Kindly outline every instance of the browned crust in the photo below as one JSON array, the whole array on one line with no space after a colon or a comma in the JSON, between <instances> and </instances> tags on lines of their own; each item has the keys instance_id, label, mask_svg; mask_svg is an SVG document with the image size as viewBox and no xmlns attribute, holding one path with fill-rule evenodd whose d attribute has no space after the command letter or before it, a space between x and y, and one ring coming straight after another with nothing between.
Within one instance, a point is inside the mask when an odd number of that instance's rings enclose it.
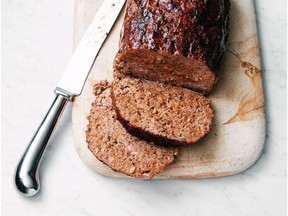
<instances>
[{"instance_id":1,"label":"browned crust","mask_svg":"<svg viewBox=\"0 0 288 216\"><path fill-rule=\"evenodd\" d=\"M231 4L230 0L175 0L171 1L149 0L128 0L126 6L126 11L121 34L119 53L129 49L147 49L154 50L158 52L165 52L177 55L181 55L190 58L200 60L215 72L219 70L221 60L223 55L226 50L226 44L229 32L228 28L230 15L229 14Z\"/></svg>"},{"instance_id":2,"label":"browned crust","mask_svg":"<svg viewBox=\"0 0 288 216\"><path fill-rule=\"evenodd\" d=\"M220 69L221 62L226 49L226 44L229 32L229 13L231 5L230 0L189 0L185 1L179 0L170 1L150 0L152 1L140 0L128 0L126 6L126 11L120 38L119 50L114 63L114 69L119 71L124 74L130 74L135 77L158 81L188 88L206 94L211 92L213 87L217 81L216 77ZM171 64L168 63L152 62L156 59L152 56L165 56L165 62L174 61L173 58L185 58L191 61L191 65L187 68L177 67L172 70L164 68L166 64L171 68ZM137 67L138 61L131 59L129 52L137 51L141 53L145 51L151 51L154 53L146 57L153 57L147 60L144 65ZM197 78L203 79L203 87L197 85ZM151 64L161 66L151 70ZM198 66L202 67L202 71L197 70ZM139 59L145 61L145 56L143 56ZM164 74L158 76L159 71Z\"/></svg>"}]
</instances>

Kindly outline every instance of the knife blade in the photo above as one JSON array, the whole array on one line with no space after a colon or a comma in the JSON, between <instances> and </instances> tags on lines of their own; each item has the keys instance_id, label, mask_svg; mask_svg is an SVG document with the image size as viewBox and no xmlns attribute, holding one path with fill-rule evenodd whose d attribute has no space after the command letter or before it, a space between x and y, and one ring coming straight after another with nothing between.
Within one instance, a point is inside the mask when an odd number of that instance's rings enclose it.
<instances>
[{"instance_id":1,"label":"knife blade","mask_svg":"<svg viewBox=\"0 0 288 216\"><path fill-rule=\"evenodd\" d=\"M63 111L67 105L68 101L72 101L73 97L81 94L84 84L96 58L112 27L125 3L125 0L104 0L93 20L81 40L67 66L61 79L54 92L55 92L56 96L51 106L39 127L34 135L20 160L16 169L14 183L18 191L27 196L34 196L40 190L39 167L50 138L60 118Z\"/></svg>"},{"instance_id":2,"label":"knife blade","mask_svg":"<svg viewBox=\"0 0 288 216\"><path fill-rule=\"evenodd\" d=\"M63 90L70 95L79 95L81 92L88 74L90 70L95 58L102 46L120 11L124 4L125 0L117 0L111 1L104 1L91 24L88 29L84 35L72 57L58 85L57 90Z\"/></svg>"}]
</instances>

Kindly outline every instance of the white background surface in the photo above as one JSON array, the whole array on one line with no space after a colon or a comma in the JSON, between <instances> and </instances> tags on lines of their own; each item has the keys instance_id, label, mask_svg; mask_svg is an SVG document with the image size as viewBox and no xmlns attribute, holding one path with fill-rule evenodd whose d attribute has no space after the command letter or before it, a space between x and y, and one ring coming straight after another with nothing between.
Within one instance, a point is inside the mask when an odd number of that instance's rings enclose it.
<instances>
[{"instance_id":1,"label":"white background surface","mask_svg":"<svg viewBox=\"0 0 288 216\"><path fill-rule=\"evenodd\" d=\"M2 154L2 212L3 216L26 215L33 216L76 215L154 215L247 216L253 215L258 216L286 216L286 180L287 176L286 167L287 150L286 143L286 86L287 74L286 49L287 45L286 38L286 1L255 0L262 58L264 82L266 98L267 132L265 147L263 154L254 166L242 173L234 176L214 179L192 180L145 180L115 179L101 176L90 171L82 162L74 149L71 125L71 106L66 110L57 130L52 139L42 164L40 173L42 186L41 191L37 196L30 198L24 197L17 193L13 187L13 175L17 162L28 142L44 116L54 97L53 91L72 53L73 29L73 0L3 0L2 5Z\"/></svg>"}]
</instances>

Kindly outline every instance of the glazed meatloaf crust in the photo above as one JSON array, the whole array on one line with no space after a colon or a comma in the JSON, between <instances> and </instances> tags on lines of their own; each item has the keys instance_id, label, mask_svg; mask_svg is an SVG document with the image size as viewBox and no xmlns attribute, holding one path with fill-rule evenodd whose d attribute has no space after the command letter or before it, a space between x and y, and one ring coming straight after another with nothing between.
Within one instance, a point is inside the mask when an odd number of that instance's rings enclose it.
<instances>
[{"instance_id":1,"label":"glazed meatloaf crust","mask_svg":"<svg viewBox=\"0 0 288 216\"><path fill-rule=\"evenodd\" d=\"M161 83L127 76L119 79L114 79L111 90L111 94L114 108L118 119L126 129L131 134L147 141L153 141L158 144L165 145L174 145L178 146L183 145L193 144L208 133L212 127L213 112L210 106L210 101L200 94L192 91L188 89Z\"/></svg>"},{"instance_id":2,"label":"glazed meatloaf crust","mask_svg":"<svg viewBox=\"0 0 288 216\"><path fill-rule=\"evenodd\" d=\"M223 55L226 50L226 43L229 31L228 28L230 4L230 0L127 0L126 12L120 38L120 47L114 62L114 70L122 72L119 74L131 74L135 77L144 78L150 80L163 82L189 88L204 93L209 93L212 89L217 80L217 75Z\"/></svg>"},{"instance_id":3,"label":"glazed meatloaf crust","mask_svg":"<svg viewBox=\"0 0 288 216\"><path fill-rule=\"evenodd\" d=\"M101 161L116 171L121 172L132 177L141 178L151 178L156 174L161 173L165 167L173 161L178 152L178 148L172 147L168 148L154 145L153 143L149 143L130 135L116 119L110 95L110 84L106 81L102 81L95 84L94 91L96 98L92 105L90 113L88 117L89 122L87 131L86 132L86 138L90 151Z\"/></svg>"}]
</instances>

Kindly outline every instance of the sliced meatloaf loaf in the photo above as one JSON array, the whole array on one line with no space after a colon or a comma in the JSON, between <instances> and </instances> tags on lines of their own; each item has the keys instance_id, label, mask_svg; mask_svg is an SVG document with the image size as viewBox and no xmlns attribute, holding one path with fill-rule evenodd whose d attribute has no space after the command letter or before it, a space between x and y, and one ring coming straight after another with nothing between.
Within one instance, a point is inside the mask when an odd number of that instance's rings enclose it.
<instances>
[{"instance_id":1,"label":"sliced meatloaf loaf","mask_svg":"<svg viewBox=\"0 0 288 216\"><path fill-rule=\"evenodd\" d=\"M111 90L112 99L117 118L127 130L130 133L146 141L153 141L158 144L167 145L182 145L193 144L208 133L211 128L213 116L213 112L210 106L210 101L200 94L192 91L188 89L161 83L126 76L118 79L114 79Z\"/></svg>"},{"instance_id":2,"label":"sliced meatloaf loaf","mask_svg":"<svg viewBox=\"0 0 288 216\"><path fill-rule=\"evenodd\" d=\"M127 0L126 12L121 33L120 46L119 50L114 62L114 70L122 72L119 74L131 74L135 77L144 78L150 80L163 82L185 87L204 93L209 93L212 89L217 79L217 75L223 55L226 50L226 43L229 31L228 29L230 0L135 0Z\"/></svg>"},{"instance_id":3,"label":"sliced meatloaf loaf","mask_svg":"<svg viewBox=\"0 0 288 216\"><path fill-rule=\"evenodd\" d=\"M143 178L151 178L156 174L161 173L165 167L173 161L178 152L178 148L172 147L168 148L155 145L139 139L129 134L116 119L110 95L110 84L106 81L101 81L95 85L94 92L96 98L92 105L91 111L88 117L89 122L87 131L86 132L86 138L90 151L101 161L116 171L121 172L132 177Z\"/></svg>"}]
</instances>

